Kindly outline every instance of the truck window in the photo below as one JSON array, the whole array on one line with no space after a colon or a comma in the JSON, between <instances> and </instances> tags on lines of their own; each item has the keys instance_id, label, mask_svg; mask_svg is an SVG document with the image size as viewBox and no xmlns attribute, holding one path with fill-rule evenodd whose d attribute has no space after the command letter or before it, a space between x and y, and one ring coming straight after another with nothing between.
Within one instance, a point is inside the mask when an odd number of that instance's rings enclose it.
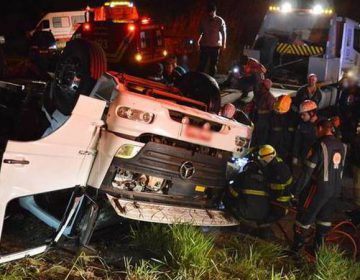
<instances>
[{"instance_id":1,"label":"truck window","mask_svg":"<svg viewBox=\"0 0 360 280\"><path fill-rule=\"evenodd\" d=\"M44 20L40 23L39 27L40 25L40 29L44 30L45 29L49 29L50 27L50 25L49 20Z\"/></svg>"},{"instance_id":2,"label":"truck window","mask_svg":"<svg viewBox=\"0 0 360 280\"><path fill-rule=\"evenodd\" d=\"M85 22L85 15L78 15L76 16L71 16L72 25L76 25L76 24Z\"/></svg>"},{"instance_id":3,"label":"truck window","mask_svg":"<svg viewBox=\"0 0 360 280\"><path fill-rule=\"evenodd\" d=\"M55 17L52 19L53 27L56 28L62 28L69 27L70 25L69 18L67 17Z\"/></svg>"},{"instance_id":4,"label":"truck window","mask_svg":"<svg viewBox=\"0 0 360 280\"><path fill-rule=\"evenodd\" d=\"M140 34L140 46L142 49L149 48L151 43L151 35L149 31L141 31Z\"/></svg>"},{"instance_id":5,"label":"truck window","mask_svg":"<svg viewBox=\"0 0 360 280\"><path fill-rule=\"evenodd\" d=\"M360 52L360 29L354 29L354 37L353 48L358 52Z\"/></svg>"},{"instance_id":6,"label":"truck window","mask_svg":"<svg viewBox=\"0 0 360 280\"><path fill-rule=\"evenodd\" d=\"M299 12L286 15L279 13L269 13L264 21L259 36L268 35L278 38L279 42L288 43L292 43L294 35L308 45L325 46L327 41L330 27L330 17L326 16L318 16L316 17L311 14Z\"/></svg>"},{"instance_id":7,"label":"truck window","mask_svg":"<svg viewBox=\"0 0 360 280\"><path fill-rule=\"evenodd\" d=\"M162 31L160 30L156 30L156 41L157 47L163 47L164 43Z\"/></svg>"}]
</instances>

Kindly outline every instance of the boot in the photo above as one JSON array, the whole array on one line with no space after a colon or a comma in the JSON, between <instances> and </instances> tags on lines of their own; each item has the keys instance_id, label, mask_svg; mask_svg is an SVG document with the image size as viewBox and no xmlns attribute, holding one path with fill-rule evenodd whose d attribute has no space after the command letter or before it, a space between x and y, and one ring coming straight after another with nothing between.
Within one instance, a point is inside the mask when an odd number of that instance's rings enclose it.
<instances>
[{"instance_id":1,"label":"boot","mask_svg":"<svg viewBox=\"0 0 360 280\"><path fill-rule=\"evenodd\" d=\"M319 251L320 247L325 243L325 239L326 235L330 230L331 229L331 225L317 224L316 226L316 230L314 242L314 251L315 253Z\"/></svg>"},{"instance_id":2,"label":"boot","mask_svg":"<svg viewBox=\"0 0 360 280\"><path fill-rule=\"evenodd\" d=\"M294 226L294 238L293 243L291 247L291 251L296 252L296 253L304 246L305 242L305 237L306 229L296 224Z\"/></svg>"}]
</instances>

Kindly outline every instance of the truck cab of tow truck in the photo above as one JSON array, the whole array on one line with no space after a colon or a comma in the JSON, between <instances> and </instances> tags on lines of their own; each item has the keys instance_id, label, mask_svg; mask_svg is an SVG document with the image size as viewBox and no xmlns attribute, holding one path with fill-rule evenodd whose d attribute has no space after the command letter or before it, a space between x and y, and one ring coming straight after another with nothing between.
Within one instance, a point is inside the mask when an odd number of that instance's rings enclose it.
<instances>
[{"instance_id":1,"label":"truck cab of tow truck","mask_svg":"<svg viewBox=\"0 0 360 280\"><path fill-rule=\"evenodd\" d=\"M314 2L310 7L303 4L296 5L291 1L282 1L275 4L271 4L265 16L260 29L251 48L245 49L245 53L260 60L269 70L270 78L282 88L286 88L293 92L300 86L306 83L306 77L311 73L315 73L324 91L322 107L333 105L336 99L336 93L334 85L345 75L351 71L357 71L360 66L360 28L358 23L348 18L337 16L333 7L321 5Z\"/></svg>"}]
</instances>

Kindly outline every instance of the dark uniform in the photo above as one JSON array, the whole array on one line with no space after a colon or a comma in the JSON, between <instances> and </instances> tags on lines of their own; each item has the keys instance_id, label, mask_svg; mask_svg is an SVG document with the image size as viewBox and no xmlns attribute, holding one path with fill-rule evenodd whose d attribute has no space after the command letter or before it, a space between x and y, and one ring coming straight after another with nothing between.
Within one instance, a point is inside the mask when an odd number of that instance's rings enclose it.
<instances>
[{"instance_id":1,"label":"dark uniform","mask_svg":"<svg viewBox=\"0 0 360 280\"><path fill-rule=\"evenodd\" d=\"M300 87L296 94L296 95L293 100L293 105L292 107L293 111L298 112L300 104L304 101L306 100L310 100L314 101L318 106L322 98L322 95L320 89L319 90L318 86L313 94L310 93L308 89L308 85L306 85L301 87Z\"/></svg>"},{"instance_id":2,"label":"dark uniform","mask_svg":"<svg viewBox=\"0 0 360 280\"><path fill-rule=\"evenodd\" d=\"M286 209L289 205L290 199L291 199L290 190L293 183L293 179L290 168L288 166L281 158L276 157L263 168L264 177L269 189L270 201L275 202L271 207L270 214L268 220L270 222L276 221L286 214Z\"/></svg>"},{"instance_id":3,"label":"dark uniform","mask_svg":"<svg viewBox=\"0 0 360 280\"><path fill-rule=\"evenodd\" d=\"M315 123L301 121L298 126L295 132L293 148L292 152L292 156L297 159L302 163L306 158L310 148L316 141L316 128L314 124Z\"/></svg>"},{"instance_id":4,"label":"dark uniform","mask_svg":"<svg viewBox=\"0 0 360 280\"><path fill-rule=\"evenodd\" d=\"M259 146L264 145L268 143L268 137L270 128L270 124L271 112L276 99L269 90L262 86L260 95L256 96L255 101L256 118L255 119L255 128L253 136L253 140L254 144Z\"/></svg>"},{"instance_id":5,"label":"dark uniform","mask_svg":"<svg viewBox=\"0 0 360 280\"><path fill-rule=\"evenodd\" d=\"M247 166L245 171L238 174L236 178L230 182L229 186L225 194L224 201L226 209L232 213L236 218L254 221L260 224L266 221L268 217L270 205L269 200L269 196L262 172L257 163L251 162Z\"/></svg>"},{"instance_id":6,"label":"dark uniform","mask_svg":"<svg viewBox=\"0 0 360 280\"><path fill-rule=\"evenodd\" d=\"M360 117L360 88L355 85L350 88L346 89L342 91L341 96L339 100L339 108L341 120L341 133L343 137L344 142L350 143L355 136L356 132L357 121Z\"/></svg>"},{"instance_id":7,"label":"dark uniform","mask_svg":"<svg viewBox=\"0 0 360 280\"><path fill-rule=\"evenodd\" d=\"M279 114L273 111L271 115L270 123L270 127L268 139L268 144L274 147L278 155L283 159L287 160L291 149L293 132L294 130L293 123L289 112L285 114Z\"/></svg>"},{"instance_id":8,"label":"dark uniform","mask_svg":"<svg viewBox=\"0 0 360 280\"><path fill-rule=\"evenodd\" d=\"M296 219L294 240L293 249L295 251L299 250L304 245L304 232L316 221L316 227L315 248L319 247L323 241L325 235L331 227L331 223L335 202L341 191L341 180L344 167L346 152L346 146L339 141L335 136L329 135L318 140L312 147L305 163L305 169L296 183L294 189L296 194L300 194L298 213Z\"/></svg>"}]
</instances>

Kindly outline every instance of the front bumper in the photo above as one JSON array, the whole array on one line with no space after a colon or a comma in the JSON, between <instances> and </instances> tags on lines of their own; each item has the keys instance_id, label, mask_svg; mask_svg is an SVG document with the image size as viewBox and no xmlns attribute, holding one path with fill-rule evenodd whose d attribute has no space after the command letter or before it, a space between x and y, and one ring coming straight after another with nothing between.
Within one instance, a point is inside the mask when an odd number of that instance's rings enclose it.
<instances>
[{"instance_id":1,"label":"front bumper","mask_svg":"<svg viewBox=\"0 0 360 280\"><path fill-rule=\"evenodd\" d=\"M195 208L167 205L133 200L116 198L108 195L109 200L118 215L125 218L149 222L168 224L185 223L197 226L214 226L218 227L225 226L234 226L240 223L233 217L223 211L219 210L197 209Z\"/></svg>"}]
</instances>

